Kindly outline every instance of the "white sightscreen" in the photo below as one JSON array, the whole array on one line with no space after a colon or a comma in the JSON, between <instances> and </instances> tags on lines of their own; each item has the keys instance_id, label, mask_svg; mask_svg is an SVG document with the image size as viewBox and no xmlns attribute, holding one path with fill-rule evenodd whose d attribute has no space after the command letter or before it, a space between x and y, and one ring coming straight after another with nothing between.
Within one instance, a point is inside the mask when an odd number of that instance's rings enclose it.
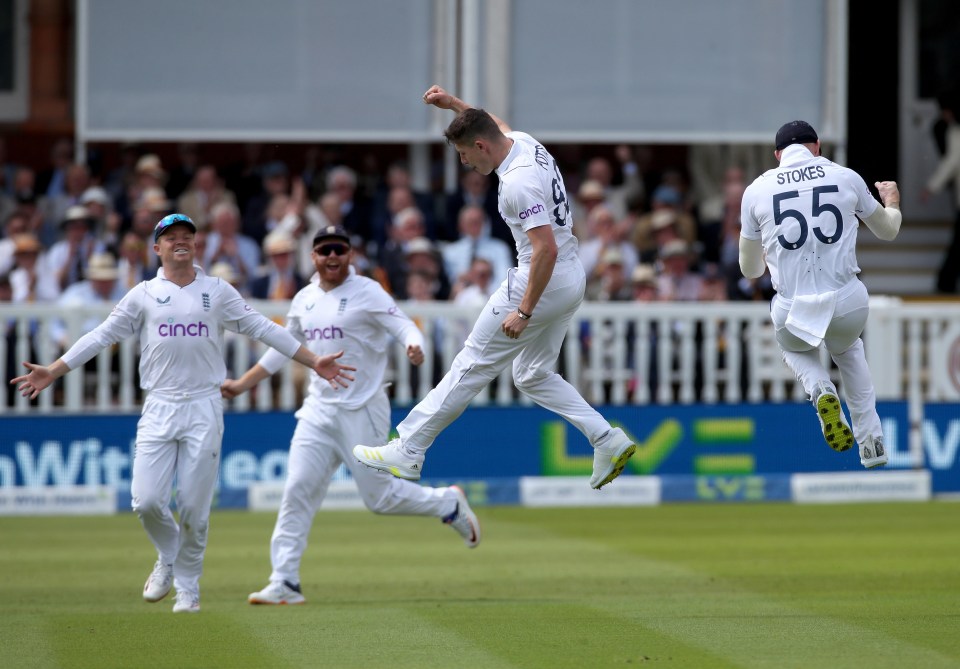
<instances>
[{"instance_id":1,"label":"white sightscreen","mask_svg":"<svg viewBox=\"0 0 960 669\"><path fill-rule=\"evenodd\" d=\"M513 0L509 47L512 78L509 90L509 112L513 126L528 129L544 140L584 137L585 132L617 141L627 138L658 141L693 141L715 139L772 142L773 134L782 123L802 117L824 133L837 132L825 118L828 52L826 0L595 0L583 3L548 0Z\"/></svg>"},{"instance_id":2,"label":"white sightscreen","mask_svg":"<svg viewBox=\"0 0 960 669\"><path fill-rule=\"evenodd\" d=\"M332 139L403 140L435 138L428 130L429 117L419 97L432 78L432 0L137 0L79 0L77 130L84 139L266 139L317 140Z\"/></svg>"}]
</instances>

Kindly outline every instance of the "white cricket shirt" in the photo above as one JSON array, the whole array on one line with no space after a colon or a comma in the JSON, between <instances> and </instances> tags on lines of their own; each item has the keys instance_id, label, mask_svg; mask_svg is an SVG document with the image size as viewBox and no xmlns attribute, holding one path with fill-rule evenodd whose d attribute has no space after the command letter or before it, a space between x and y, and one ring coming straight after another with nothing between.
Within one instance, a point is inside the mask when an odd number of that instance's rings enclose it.
<instances>
[{"instance_id":1,"label":"white cricket shirt","mask_svg":"<svg viewBox=\"0 0 960 669\"><path fill-rule=\"evenodd\" d=\"M872 195L863 179L854 171L821 157L816 157L803 145L792 145L783 150L779 167L769 170L756 179L745 191L741 207L741 237L761 242L774 288L787 300L802 295L815 295L843 288L859 271L855 251L859 218L868 218L881 205Z\"/></svg>"},{"instance_id":2,"label":"white cricket shirt","mask_svg":"<svg viewBox=\"0 0 960 669\"><path fill-rule=\"evenodd\" d=\"M329 291L322 290L317 273L292 299L286 322L287 330L315 354L322 355L345 351L339 362L357 367L354 380L345 388L334 389L316 373L311 374L308 395L303 404L306 411L323 411L323 405L336 404L349 409L360 409L377 393L381 391L387 363L387 345L389 335L406 345L424 346L424 336L410 318L399 309L395 301L375 280L356 275L352 267L351 272L343 283ZM287 359L272 349L260 359L259 364L272 374L277 372Z\"/></svg>"},{"instance_id":3,"label":"white cricket shirt","mask_svg":"<svg viewBox=\"0 0 960 669\"><path fill-rule=\"evenodd\" d=\"M226 377L223 334L225 329L257 339L291 357L299 349L300 343L283 328L252 309L234 287L218 278L210 277L195 265L197 276L192 283L182 288L164 277L164 271L160 267L156 278L139 283L127 293L104 322L78 340L61 358L72 370L92 358L102 349L136 334L140 337L141 358L139 367L142 388L163 397L184 398L219 395L219 389Z\"/></svg>"},{"instance_id":4,"label":"white cricket shirt","mask_svg":"<svg viewBox=\"0 0 960 669\"><path fill-rule=\"evenodd\" d=\"M532 254L532 246L526 233L530 229L546 225L551 225L558 250L557 262L567 260L576 255L578 243L572 232L573 219L562 176L554 159L537 140L527 133L512 131L505 135L515 141L508 155L496 170L500 182L498 192L498 207L500 215L509 227L516 243L519 267L529 265Z\"/></svg>"}]
</instances>

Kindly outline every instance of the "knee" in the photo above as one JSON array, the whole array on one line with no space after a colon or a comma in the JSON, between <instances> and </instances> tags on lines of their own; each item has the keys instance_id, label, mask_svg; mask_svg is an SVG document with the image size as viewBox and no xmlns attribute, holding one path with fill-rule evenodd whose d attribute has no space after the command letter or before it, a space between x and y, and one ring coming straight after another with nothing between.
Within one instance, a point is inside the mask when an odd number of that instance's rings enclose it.
<instances>
[{"instance_id":1,"label":"knee","mask_svg":"<svg viewBox=\"0 0 960 669\"><path fill-rule=\"evenodd\" d=\"M372 512L379 515L388 514L396 507L396 501L395 496L389 491L385 491L380 495L363 494L363 500L368 509Z\"/></svg>"},{"instance_id":2,"label":"knee","mask_svg":"<svg viewBox=\"0 0 960 669\"><path fill-rule=\"evenodd\" d=\"M551 372L537 369L515 366L513 372L514 383L519 391L524 392L535 387L541 383L553 373Z\"/></svg>"},{"instance_id":3,"label":"knee","mask_svg":"<svg viewBox=\"0 0 960 669\"><path fill-rule=\"evenodd\" d=\"M161 516L166 512L167 502L161 495L154 493L140 494L134 495L132 501L132 509L140 518L149 517L157 517Z\"/></svg>"}]
</instances>

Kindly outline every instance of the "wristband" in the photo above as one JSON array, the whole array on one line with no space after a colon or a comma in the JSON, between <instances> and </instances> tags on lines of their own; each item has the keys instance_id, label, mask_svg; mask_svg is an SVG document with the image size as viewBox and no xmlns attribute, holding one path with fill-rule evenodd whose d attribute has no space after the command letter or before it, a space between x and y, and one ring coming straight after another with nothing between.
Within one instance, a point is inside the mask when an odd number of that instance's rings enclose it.
<instances>
[{"instance_id":1,"label":"wristband","mask_svg":"<svg viewBox=\"0 0 960 669\"><path fill-rule=\"evenodd\" d=\"M528 314L524 312L518 307L516 311L517 311L518 316L523 320L528 320L531 318L531 314Z\"/></svg>"}]
</instances>

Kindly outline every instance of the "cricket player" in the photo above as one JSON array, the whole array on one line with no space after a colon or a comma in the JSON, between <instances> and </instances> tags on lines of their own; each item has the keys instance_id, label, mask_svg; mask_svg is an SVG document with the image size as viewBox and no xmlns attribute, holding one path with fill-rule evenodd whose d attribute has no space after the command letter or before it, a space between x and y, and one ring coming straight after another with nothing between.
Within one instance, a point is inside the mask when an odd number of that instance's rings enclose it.
<instances>
[{"instance_id":1,"label":"cricket player","mask_svg":"<svg viewBox=\"0 0 960 669\"><path fill-rule=\"evenodd\" d=\"M424 487L357 464L351 453L353 444L365 441L386 442L390 426L390 405L383 381L387 363L387 345L389 335L404 343L409 362L419 366L424 360L422 333L377 282L356 274L350 264L351 246L350 236L340 225L321 228L313 239L312 259L316 270L308 285L295 294L286 318L286 328L317 356L342 349L348 359L365 362L350 387L337 393L317 376L311 378L307 398L296 414L297 424L291 443L288 472L270 550L272 570L267 587L248 596L248 603L275 605L304 603L300 578L300 565L315 514L322 503L334 472L342 462L351 471L365 505L375 513L435 516L452 526L472 549L480 542L480 525L459 487L436 488ZM278 371L287 359L280 353L271 349L239 379L225 381L222 394L232 399Z\"/></svg>"},{"instance_id":2,"label":"cricket player","mask_svg":"<svg viewBox=\"0 0 960 669\"><path fill-rule=\"evenodd\" d=\"M200 579L223 434L223 405L220 388L226 376L223 345L225 329L257 339L314 370L328 382L332 390L346 388L355 368L337 362L343 351L320 357L304 346L286 330L250 308L232 285L206 275L194 262L196 225L184 214L170 214L156 224L153 247L161 262L156 278L139 283L126 294L103 323L77 341L60 359L46 367L26 362L29 373L12 380L24 396L34 397L65 373L82 366L104 348L136 334L140 337L141 356L139 370L143 389L147 392L137 430L131 489L133 506L158 553L158 559L144 586L143 597L148 602L160 601L175 587L174 612L198 612L200 607ZM176 474L179 525L169 509L171 488Z\"/></svg>"},{"instance_id":3,"label":"cricket player","mask_svg":"<svg viewBox=\"0 0 960 669\"><path fill-rule=\"evenodd\" d=\"M578 254L571 213L562 175L552 155L529 134L512 131L503 121L480 109L475 109L438 86L432 86L423 96L424 102L458 114L443 134L459 153L461 163L485 175L495 171L500 180L498 203L500 214L509 226L516 243L519 262L487 302L465 344L445 376L397 427L399 437L380 447L358 445L353 452L360 462L409 480L420 479L425 453L442 430L461 414L475 395L511 363L515 387L540 405L562 416L586 436L594 449L593 473L589 484L597 490L617 477L637 448L620 428L614 428L554 371L568 325L584 298L585 276Z\"/></svg>"},{"instance_id":4,"label":"cricket player","mask_svg":"<svg viewBox=\"0 0 960 669\"><path fill-rule=\"evenodd\" d=\"M836 451L845 451L858 441L862 466L870 469L888 463L876 402L876 397L861 338L869 310L867 289L859 280L855 249L859 219L880 239L893 241L900 229L899 191L895 181L876 182L882 205L873 196L861 176L821 156L819 136L807 122L795 121L783 125L775 136L775 155L780 167L766 171L745 190L741 207L740 267L745 277L759 278L768 266L776 296L772 299L771 316L783 357L811 398L828 445ZM827 369L820 362L819 346L824 345L840 372L853 424L852 433Z\"/></svg>"}]
</instances>

